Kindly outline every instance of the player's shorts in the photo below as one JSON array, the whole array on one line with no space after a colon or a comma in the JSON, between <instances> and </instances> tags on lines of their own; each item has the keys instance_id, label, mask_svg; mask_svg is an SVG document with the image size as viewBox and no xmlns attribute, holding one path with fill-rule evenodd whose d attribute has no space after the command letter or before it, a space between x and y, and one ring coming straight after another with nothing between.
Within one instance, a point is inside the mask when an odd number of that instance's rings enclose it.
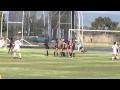
<instances>
[{"instance_id":1,"label":"player's shorts","mask_svg":"<svg viewBox=\"0 0 120 90\"><path fill-rule=\"evenodd\" d=\"M20 52L20 49L13 49L13 52Z\"/></svg>"},{"instance_id":2,"label":"player's shorts","mask_svg":"<svg viewBox=\"0 0 120 90\"><path fill-rule=\"evenodd\" d=\"M58 50L58 48L54 48L54 51L57 52Z\"/></svg>"},{"instance_id":3,"label":"player's shorts","mask_svg":"<svg viewBox=\"0 0 120 90\"><path fill-rule=\"evenodd\" d=\"M117 54L117 52L113 52L113 54Z\"/></svg>"}]
</instances>

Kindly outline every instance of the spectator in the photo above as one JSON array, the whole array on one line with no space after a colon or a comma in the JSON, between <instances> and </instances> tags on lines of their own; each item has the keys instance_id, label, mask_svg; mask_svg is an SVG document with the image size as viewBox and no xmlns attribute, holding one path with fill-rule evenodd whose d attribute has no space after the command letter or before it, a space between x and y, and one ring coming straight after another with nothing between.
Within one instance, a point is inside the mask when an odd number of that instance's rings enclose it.
<instances>
[{"instance_id":1,"label":"spectator","mask_svg":"<svg viewBox=\"0 0 120 90\"><path fill-rule=\"evenodd\" d=\"M91 38L91 44L93 41L93 36L91 34L90 40Z\"/></svg>"}]
</instances>

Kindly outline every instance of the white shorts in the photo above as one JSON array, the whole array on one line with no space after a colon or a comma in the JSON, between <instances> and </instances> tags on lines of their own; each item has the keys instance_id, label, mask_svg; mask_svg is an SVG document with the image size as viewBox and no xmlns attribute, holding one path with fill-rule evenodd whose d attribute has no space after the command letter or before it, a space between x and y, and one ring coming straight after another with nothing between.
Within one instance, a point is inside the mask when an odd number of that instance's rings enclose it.
<instances>
[{"instance_id":1,"label":"white shorts","mask_svg":"<svg viewBox=\"0 0 120 90\"><path fill-rule=\"evenodd\" d=\"M117 54L117 51L113 51L113 54Z\"/></svg>"},{"instance_id":2,"label":"white shorts","mask_svg":"<svg viewBox=\"0 0 120 90\"><path fill-rule=\"evenodd\" d=\"M20 49L13 49L13 52L20 52Z\"/></svg>"}]
</instances>

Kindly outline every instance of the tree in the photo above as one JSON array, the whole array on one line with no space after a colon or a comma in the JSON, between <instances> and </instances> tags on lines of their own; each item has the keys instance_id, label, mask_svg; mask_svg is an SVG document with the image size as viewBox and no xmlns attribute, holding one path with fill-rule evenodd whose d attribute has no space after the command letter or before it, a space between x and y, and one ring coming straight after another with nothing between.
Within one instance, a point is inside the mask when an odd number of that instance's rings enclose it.
<instances>
[{"instance_id":1,"label":"tree","mask_svg":"<svg viewBox=\"0 0 120 90\"><path fill-rule=\"evenodd\" d=\"M110 17L101 17L101 16L97 18L96 17L95 22L94 20L91 24L91 29L93 29L98 30L96 29L106 30L106 26L109 30L115 30L116 26L117 28L119 23L117 22L113 22Z\"/></svg>"}]
</instances>

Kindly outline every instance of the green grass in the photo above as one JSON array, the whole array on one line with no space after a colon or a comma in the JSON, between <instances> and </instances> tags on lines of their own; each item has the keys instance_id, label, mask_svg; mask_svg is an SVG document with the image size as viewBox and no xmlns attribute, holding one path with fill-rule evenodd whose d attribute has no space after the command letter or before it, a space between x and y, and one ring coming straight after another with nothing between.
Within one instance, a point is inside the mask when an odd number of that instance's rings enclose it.
<instances>
[{"instance_id":1,"label":"green grass","mask_svg":"<svg viewBox=\"0 0 120 90\"><path fill-rule=\"evenodd\" d=\"M97 51L85 53L80 53L76 52L76 57L72 58L68 57L54 57L53 54L53 50L49 50L50 55L48 57L43 54L45 54L45 50L43 49L29 49L21 48L22 58L23 56L22 60L18 58L19 59L13 59L13 54L7 54L7 51L9 50L5 50L1 48L0 49L0 75L1 75L3 79L115 79L119 78L120 80L120 61L118 60L112 61L111 58L112 52L101 52ZM119 57L119 54L118 55Z\"/></svg>"}]
</instances>

